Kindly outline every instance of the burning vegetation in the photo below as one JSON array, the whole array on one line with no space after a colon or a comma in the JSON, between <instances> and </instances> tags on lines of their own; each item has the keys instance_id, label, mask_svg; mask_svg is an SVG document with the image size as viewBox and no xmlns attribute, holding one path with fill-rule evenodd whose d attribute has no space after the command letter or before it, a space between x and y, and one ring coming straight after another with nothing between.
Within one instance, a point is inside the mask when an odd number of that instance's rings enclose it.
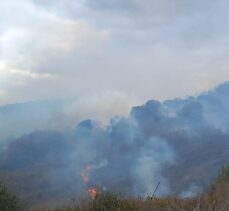
<instances>
[{"instance_id":1,"label":"burning vegetation","mask_svg":"<svg viewBox=\"0 0 229 211\"><path fill-rule=\"evenodd\" d=\"M89 183L90 179L90 172L92 171L93 167L89 165L87 166L82 170L80 174L84 183L88 189L88 193L91 198L91 199L95 200L98 195L99 192L97 188L93 187L90 187Z\"/></svg>"},{"instance_id":2,"label":"burning vegetation","mask_svg":"<svg viewBox=\"0 0 229 211\"><path fill-rule=\"evenodd\" d=\"M95 197L97 197L99 192L98 191L96 188L92 188L88 190L88 192L90 196L93 200L97 198Z\"/></svg>"},{"instance_id":3,"label":"burning vegetation","mask_svg":"<svg viewBox=\"0 0 229 211\"><path fill-rule=\"evenodd\" d=\"M222 169L219 175L214 184L209 189L208 193L203 194L193 197L182 198L176 197L155 197L157 196L143 198L125 197L115 193L107 191L103 191L93 199L95 200L77 204L71 208L64 208L57 211L169 211L229 211L229 167Z\"/></svg>"},{"instance_id":4,"label":"burning vegetation","mask_svg":"<svg viewBox=\"0 0 229 211\"><path fill-rule=\"evenodd\" d=\"M82 171L80 174L82 178L84 183L87 184L89 181L89 176L92 169L92 167L90 166L86 166Z\"/></svg>"}]
</instances>

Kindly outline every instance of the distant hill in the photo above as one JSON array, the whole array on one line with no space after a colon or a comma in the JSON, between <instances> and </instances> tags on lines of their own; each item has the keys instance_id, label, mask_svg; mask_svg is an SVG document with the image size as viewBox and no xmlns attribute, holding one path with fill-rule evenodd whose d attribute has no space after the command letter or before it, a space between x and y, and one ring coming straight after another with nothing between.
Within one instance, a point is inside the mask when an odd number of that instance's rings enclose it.
<instances>
[{"instance_id":1,"label":"distant hill","mask_svg":"<svg viewBox=\"0 0 229 211\"><path fill-rule=\"evenodd\" d=\"M16 139L25 134L33 132L37 130L44 130L49 129L56 128L55 122L55 118L62 115L60 114L63 112L64 102L57 100L48 100L44 101L37 101L14 104L2 105L0 107L0 120L1 118L0 127L0 144L4 144L8 141Z\"/></svg>"}]
</instances>

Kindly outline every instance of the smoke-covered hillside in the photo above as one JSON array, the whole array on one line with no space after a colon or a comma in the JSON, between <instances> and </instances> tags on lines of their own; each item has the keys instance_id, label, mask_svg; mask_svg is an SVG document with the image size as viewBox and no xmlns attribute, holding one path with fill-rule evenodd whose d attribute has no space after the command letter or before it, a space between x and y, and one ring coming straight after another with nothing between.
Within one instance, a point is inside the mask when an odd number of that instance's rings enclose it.
<instances>
[{"instance_id":1,"label":"smoke-covered hillside","mask_svg":"<svg viewBox=\"0 0 229 211\"><path fill-rule=\"evenodd\" d=\"M22 199L30 201L30 203L52 199L54 204L58 198L68 198L74 193L84 193L87 189L99 186L105 189L110 188L132 195L146 196L153 192L160 180L160 186L157 192L158 195L166 195L173 194L183 196L190 196L204 190L213 180L221 166L228 163L229 153L229 83L225 83L213 90L195 97L190 97L183 99L170 100L163 102L152 100L141 106L133 107L128 117L116 117L110 120L106 127L102 127L99 123L93 120L85 120L81 122L73 129L58 131L49 130L46 112L35 114L33 130L29 133L11 141L2 149L0 179L6 181L14 191L18 192ZM6 106L0 108L0 114L5 116L0 128L14 128L13 132L21 130L20 120L14 119L18 124L7 126L7 119L21 118L23 123L27 111L22 105L23 115L14 117L14 112ZM53 115L54 121L62 121L62 117ZM36 127L36 122L43 122L43 128ZM25 127L22 131L28 132Z\"/></svg>"}]
</instances>

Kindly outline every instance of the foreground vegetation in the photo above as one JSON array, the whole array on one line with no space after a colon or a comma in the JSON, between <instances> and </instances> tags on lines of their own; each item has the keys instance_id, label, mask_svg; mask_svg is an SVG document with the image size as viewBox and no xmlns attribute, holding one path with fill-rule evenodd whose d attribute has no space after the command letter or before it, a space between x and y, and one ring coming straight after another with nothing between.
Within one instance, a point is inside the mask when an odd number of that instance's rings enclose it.
<instances>
[{"instance_id":1,"label":"foreground vegetation","mask_svg":"<svg viewBox=\"0 0 229 211\"><path fill-rule=\"evenodd\" d=\"M117 195L110 192L103 192L94 200L80 203L73 206L55 210L58 211L229 211L229 168L223 168L219 175L219 176L215 183L211 188L208 193L209 194L197 196L193 198L185 198L165 197L167 198L148 197L147 199L137 198L129 198L121 197Z\"/></svg>"},{"instance_id":2,"label":"foreground vegetation","mask_svg":"<svg viewBox=\"0 0 229 211\"><path fill-rule=\"evenodd\" d=\"M229 167L222 169L217 179L210 189L208 193L204 194L191 198L186 198L166 197L160 198L156 197L140 198L131 198L123 197L117 194L111 192L105 191L100 192L97 197L93 200L81 200L80 202L76 202L71 206L57 209L54 211L229 211ZM29 209L21 209L21 208L15 196L9 193L4 185L0 185L0 211L19 211L23 210L27 211ZM37 209L37 211L47 211L49 210L43 209Z\"/></svg>"},{"instance_id":3,"label":"foreground vegetation","mask_svg":"<svg viewBox=\"0 0 229 211\"><path fill-rule=\"evenodd\" d=\"M7 190L4 184L0 184L0 210L3 211L20 211L22 210L20 205L16 197Z\"/></svg>"}]
</instances>

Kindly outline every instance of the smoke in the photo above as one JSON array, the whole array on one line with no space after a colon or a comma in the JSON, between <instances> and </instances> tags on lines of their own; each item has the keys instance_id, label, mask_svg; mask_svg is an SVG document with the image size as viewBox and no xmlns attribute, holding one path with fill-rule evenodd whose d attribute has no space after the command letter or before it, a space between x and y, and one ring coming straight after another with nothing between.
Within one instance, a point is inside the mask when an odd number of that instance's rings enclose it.
<instances>
[{"instance_id":1,"label":"smoke","mask_svg":"<svg viewBox=\"0 0 229 211\"><path fill-rule=\"evenodd\" d=\"M1 174L3 178L11 175L11 187L22 195L28 197L26 193L31 191L33 194L29 196L35 198L41 193L49 192L49 197L54 197L59 194L65 195L74 192L79 194L87 190L88 186L93 187L97 186L123 192L130 195L139 196L150 196L159 182L161 182L156 194L160 196L173 194L185 197L195 194L200 190L205 190L213 180L221 166L228 163L229 150L229 83L225 83L213 90L195 97L189 97L182 99L168 100L164 102L152 100L141 106L132 107L128 117L117 117L110 119L106 126L102 126L98 121L89 120L81 121L76 127L57 132L48 130L34 132L23 136L8 144L5 152L1 154ZM82 172L87 166L91 166L89 178L87 185L82 182ZM20 190L18 183L25 188Z\"/></svg>"},{"instance_id":2,"label":"smoke","mask_svg":"<svg viewBox=\"0 0 229 211\"><path fill-rule=\"evenodd\" d=\"M157 194L162 195L168 194L170 192L168 183L164 177L161 173L161 169L166 165L170 165L174 163L174 157L173 152L165 140L160 138L154 137L147 141L146 145L140 150L139 156L136 161L136 165L134 169L133 175L135 175L134 189L137 194L141 193L142 195L147 196L152 195L155 188L158 182L163 183L159 190Z\"/></svg>"},{"instance_id":3,"label":"smoke","mask_svg":"<svg viewBox=\"0 0 229 211\"><path fill-rule=\"evenodd\" d=\"M56 100L49 100L45 101L40 101L17 104L5 105L0 106L0 120L1 118L0 127L0 144L2 145L6 143L11 140L18 138L24 134L27 134L37 130L48 130L53 128L54 126L52 119L54 116L58 117L63 106L63 102Z\"/></svg>"},{"instance_id":4,"label":"smoke","mask_svg":"<svg viewBox=\"0 0 229 211\"><path fill-rule=\"evenodd\" d=\"M135 104L138 100L133 96L127 96L118 92L108 92L99 95L85 96L71 99L35 101L23 103L4 105L0 106L0 146L18 138L25 134L28 134L35 131L48 130L55 130L62 131L73 128L81 121L85 119L95 119L101 122L103 125L107 123L111 117L116 115L127 116L131 105Z\"/></svg>"},{"instance_id":5,"label":"smoke","mask_svg":"<svg viewBox=\"0 0 229 211\"><path fill-rule=\"evenodd\" d=\"M190 185L187 190L182 191L181 193L181 197L186 198L188 198L198 195L201 191L199 186L193 183L193 184Z\"/></svg>"},{"instance_id":6,"label":"smoke","mask_svg":"<svg viewBox=\"0 0 229 211\"><path fill-rule=\"evenodd\" d=\"M74 124L76 124L76 120L93 119L95 119L103 123L103 124L107 124L112 116L116 115L121 116L127 116L129 111L131 108L131 106L137 102L137 99L133 96L128 96L128 95L117 92L107 92L102 94L90 96L85 96L77 100L74 100L65 107L64 112L68 121L70 126Z\"/></svg>"}]
</instances>

